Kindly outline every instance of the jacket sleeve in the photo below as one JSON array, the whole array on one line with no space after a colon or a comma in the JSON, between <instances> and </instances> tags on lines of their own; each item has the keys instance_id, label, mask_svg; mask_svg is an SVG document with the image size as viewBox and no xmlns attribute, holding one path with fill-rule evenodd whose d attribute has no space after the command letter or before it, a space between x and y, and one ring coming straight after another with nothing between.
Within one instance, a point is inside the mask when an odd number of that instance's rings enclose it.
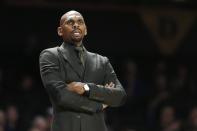
<instances>
[{"instance_id":1,"label":"jacket sleeve","mask_svg":"<svg viewBox=\"0 0 197 131\"><path fill-rule=\"evenodd\" d=\"M104 58L106 59L105 64L105 70L104 85L97 85L93 83L88 83L89 87L90 87L90 91L89 98L95 100L100 101L110 106L114 107L119 106L125 103L126 99L126 94L124 89L118 79L116 75L112 66L109 61L105 56ZM116 85L115 86L114 88L103 86L106 84L110 84L108 83L112 82Z\"/></svg>"},{"instance_id":2,"label":"jacket sleeve","mask_svg":"<svg viewBox=\"0 0 197 131\"><path fill-rule=\"evenodd\" d=\"M102 110L102 104L89 99L88 98L78 94L66 87L66 84L62 76L60 75L62 74L60 71L59 61L56 55L50 51L48 50L43 50L45 51L41 52L39 60L40 64L40 72L43 83L50 97L50 99L58 105L65 108L70 109L77 110L75 111L85 112L94 113L98 111Z\"/></svg>"}]
</instances>

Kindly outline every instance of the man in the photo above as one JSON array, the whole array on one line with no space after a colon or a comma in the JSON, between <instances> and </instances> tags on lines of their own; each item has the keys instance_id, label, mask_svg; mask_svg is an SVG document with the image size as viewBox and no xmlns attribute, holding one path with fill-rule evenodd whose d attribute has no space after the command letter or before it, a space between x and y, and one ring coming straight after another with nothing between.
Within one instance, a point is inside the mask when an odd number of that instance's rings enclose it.
<instances>
[{"instance_id":1,"label":"man","mask_svg":"<svg viewBox=\"0 0 197 131\"><path fill-rule=\"evenodd\" d=\"M82 41L85 35L87 35L87 29L84 20L82 16L79 12L75 11L69 11L62 16L60 22L60 27L58 27L58 35L62 37L64 42L60 47L58 47L47 49L41 52L40 59L40 71L43 83L49 95L54 110L53 113L52 131L107 131L105 124L103 115L103 111L107 106L111 107L115 107L119 106L124 103L126 96L125 92L117 78L115 73L112 67L107 58L97 54L89 52L84 48Z\"/></svg>"}]
</instances>

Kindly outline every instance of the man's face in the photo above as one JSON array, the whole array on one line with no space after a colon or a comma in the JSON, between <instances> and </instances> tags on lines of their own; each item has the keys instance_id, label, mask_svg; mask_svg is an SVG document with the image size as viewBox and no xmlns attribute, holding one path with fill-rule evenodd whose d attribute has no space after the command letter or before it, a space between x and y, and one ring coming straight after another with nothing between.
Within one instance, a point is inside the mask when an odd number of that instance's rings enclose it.
<instances>
[{"instance_id":1,"label":"man's face","mask_svg":"<svg viewBox=\"0 0 197 131\"><path fill-rule=\"evenodd\" d=\"M82 42L83 39L87 32L85 23L83 18L80 13L73 11L66 13L61 19L60 24L61 24L59 28L58 29L58 34L62 37L65 42L74 43L74 44L77 43Z\"/></svg>"}]
</instances>

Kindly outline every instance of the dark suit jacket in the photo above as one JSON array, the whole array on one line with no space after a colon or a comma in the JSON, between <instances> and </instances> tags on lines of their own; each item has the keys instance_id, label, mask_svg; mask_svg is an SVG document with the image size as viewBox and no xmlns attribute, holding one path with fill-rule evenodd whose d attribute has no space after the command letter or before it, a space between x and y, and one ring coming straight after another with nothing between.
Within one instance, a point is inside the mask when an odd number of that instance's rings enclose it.
<instances>
[{"instance_id":1,"label":"dark suit jacket","mask_svg":"<svg viewBox=\"0 0 197 131\"><path fill-rule=\"evenodd\" d=\"M111 107L116 107L121 105L125 100L126 94L120 83L117 78L115 73L108 59L107 58L97 54L89 52L85 49L86 63L84 68L74 52L68 44L64 43L59 47L47 49L41 52L40 59L40 71L42 80L45 87L49 95L54 110L53 113L52 131L107 131L101 107L103 102ZM79 95L73 91L66 87L66 83L75 82L83 82L88 84L90 88L90 93L89 97ZM115 83L115 88L110 88L104 87L104 85L111 82Z\"/></svg>"}]
</instances>

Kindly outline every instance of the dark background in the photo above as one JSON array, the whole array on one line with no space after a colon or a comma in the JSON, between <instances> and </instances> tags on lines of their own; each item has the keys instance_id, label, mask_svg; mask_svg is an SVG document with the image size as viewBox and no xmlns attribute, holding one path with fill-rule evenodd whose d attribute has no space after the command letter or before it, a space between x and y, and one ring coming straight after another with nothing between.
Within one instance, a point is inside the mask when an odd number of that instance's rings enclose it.
<instances>
[{"instance_id":1,"label":"dark background","mask_svg":"<svg viewBox=\"0 0 197 131\"><path fill-rule=\"evenodd\" d=\"M134 1L124 0L93 1L87 0L83 1L45 0L28 1L22 0L5 0L1 2L0 17L1 28L0 61L0 131L11 131L15 130L22 131L47 131L50 126L51 114L49 98L41 82L39 71L39 54L43 49L60 45L62 41L58 36L56 31L59 24L60 17L66 12L72 9L79 11L84 17L88 30L88 35L84 40L84 44L87 50L106 56L110 59L117 75L124 87L128 95L127 103L120 108L106 109L106 121L110 131L145 131L149 130L164 131L176 131L180 130L189 131L193 131L197 129L196 75L197 37L197 19L195 18L191 27L179 43L175 51L171 55L162 53L158 45L145 25L138 11L145 8L157 11L160 9L177 9L181 11L191 11L197 14L197 2L194 0L167 0L132 0Z\"/></svg>"}]
</instances>

